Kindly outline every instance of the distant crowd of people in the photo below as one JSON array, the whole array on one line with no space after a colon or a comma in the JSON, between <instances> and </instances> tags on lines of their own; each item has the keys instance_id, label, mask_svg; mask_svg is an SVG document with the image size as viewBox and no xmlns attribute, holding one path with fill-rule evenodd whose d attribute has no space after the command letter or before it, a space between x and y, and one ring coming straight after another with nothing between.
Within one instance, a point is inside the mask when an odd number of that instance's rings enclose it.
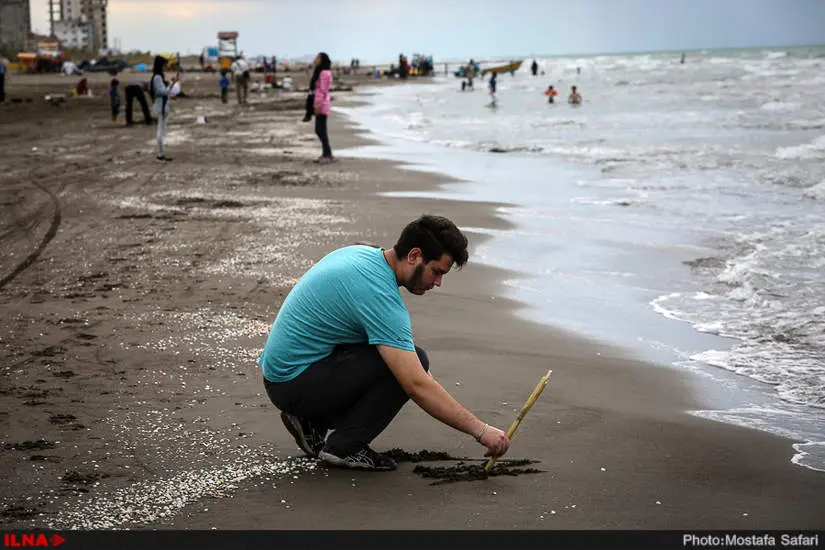
<instances>
[{"instance_id":1,"label":"distant crowd of people","mask_svg":"<svg viewBox=\"0 0 825 550\"><path fill-rule=\"evenodd\" d=\"M470 59L468 63L460 67L455 74L462 78L461 87L462 92L474 89L474 80L478 74L484 73L474 59ZM493 70L490 73L490 78L488 82L488 89L491 101L487 106L496 107L498 103L497 92L497 76L499 71ZM568 104L576 106L581 105L583 100L577 86L573 85L568 96ZM551 84L545 92L549 104L555 104L558 91ZM538 63L534 59L530 68L532 76L538 76ZM505 67L505 72L512 72L510 69ZM580 68L577 67L577 74L581 74Z\"/></svg>"},{"instance_id":2,"label":"distant crowd of people","mask_svg":"<svg viewBox=\"0 0 825 550\"><path fill-rule=\"evenodd\" d=\"M126 84L121 97L121 82L116 78L112 78L107 94L111 111L112 122L117 123L121 110L125 105L125 119L127 126L135 123L135 109L139 106L143 115L143 123L149 125L156 124L157 161L168 162L173 158L166 154L165 143L171 100L184 95L181 89L181 66L179 56L172 60L176 64L174 77L166 78L170 63L170 57L156 56L153 61L152 76L148 82L131 81ZM315 119L314 129L321 145L321 154L316 161L323 164L335 161L330 143L328 126L333 78L332 64L328 55L321 51L314 60L305 105L304 123ZM261 90L259 81L252 82L249 63L242 54L233 60L229 69L222 70L218 84L222 103L228 103L230 89L234 83L238 105L247 105L249 91ZM473 89L474 78L482 72L475 60L471 59L455 73L462 76L462 90ZM434 67L432 57L415 54L414 67L418 74L431 74ZM498 102L498 71L491 71L488 86L491 107L496 107ZM406 55L400 54L397 76L403 79L409 74L410 68ZM570 105L581 105L583 100L577 86L573 85L567 99ZM78 96L90 94L87 78L82 77L73 92ZM555 104L558 92L551 84L545 92L549 104ZM0 63L0 102L4 95L5 66ZM360 60L354 57L350 62L350 68L354 73L360 66ZM538 63L534 59L531 65L531 73L538 77ZM275 87L275 80L271 74L266 74L266 83ZM288 84L284 81L282 85L286 90ZM291 78L287 89L292 89Z\"/></svg>"},{"instance_id":3,"label":"distant crowd of people","mask_svg":"<svg viewBox=\"0 0 825 550\"><path fill-rule=\"evenodd\" d=\"M125 106L125 121L128 126L135 123L134 111L138 105L143 115L143 123L147 125L157 125L156 138L156 159L160 162L169 162L174 159L166 153L165 142L172 99L185 96L181 89L181 76L179 60L174 75L167 79L166 75L171 61L163 56L156 56L153 61L152 76L145 82L131 81L126 84L121 95L121 82L116 78L111 79L106 95L109 104L112 122L117 123L122 110ZM330 112L331 92L333 81L331 59L322 51L314 58L306 103L305 123L315 118L315 132L321 144L321 154L316 161L324 164L335 161L330 144L327 121ZM229 69L221 71L218 83L222 103L228 103L230 86L234 83L238 105L247 105L249 89L261 91L259 81L251 82L249 62L241 55L234 59ZM72 91L74 96L92 95L87 77L81 77ZM4 89L5 65L0 64L0 95ZM267 73L267 82L275 86L275 81ZM288 88L292 90L291 77Z\"/></svg>"}]
</instances>

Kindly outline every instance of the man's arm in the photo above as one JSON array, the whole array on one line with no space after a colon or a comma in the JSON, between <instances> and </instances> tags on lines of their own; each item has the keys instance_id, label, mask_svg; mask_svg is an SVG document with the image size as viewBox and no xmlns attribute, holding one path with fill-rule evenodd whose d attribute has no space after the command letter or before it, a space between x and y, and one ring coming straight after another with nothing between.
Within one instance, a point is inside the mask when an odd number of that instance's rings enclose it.
<instances>
[{"instance_id":1,"label":"man's arm","mask_svg":"<svg viewBox=\"0 0 825 550\"><path fill-rule=\"evenodd\" d=\"M413 401L429 414L440 421L460 431L476 438L480 436L480 443L488 449L487 456L500 456L509 449L510 441L502 430L486 424L477 418L454 398L431 376L424 370L415 352L378 344L377 349L399 383Z\"/></svg>"}]
</instances>

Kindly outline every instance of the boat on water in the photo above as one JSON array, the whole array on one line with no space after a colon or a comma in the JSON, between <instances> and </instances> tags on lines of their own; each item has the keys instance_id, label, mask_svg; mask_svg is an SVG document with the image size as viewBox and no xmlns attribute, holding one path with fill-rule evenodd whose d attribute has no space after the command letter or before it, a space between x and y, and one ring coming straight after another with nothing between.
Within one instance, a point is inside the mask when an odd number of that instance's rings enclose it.
<instances>
[{"instance_id":1,"label":"boat on water","mask_svg":"<svg viewBox=\"0 0 825 550\"><path fill-rule=\"evenodd\" d=\"M514 72L519 69L523 62L523 59L518 61L513 61L507 64L488 68L482 69L480 73L482 77L487 73L493 73L491 72L499 73Z\"/></svg>"},{"instance_id":2,"label":"boat on water","mask_svg":"<svg viewBox=\"0 0 825 550\"><path fill-rule=\"evenodd\" d=\"M474 63L474 71L476 76L484 76L485 74L494 72L499 73L514 72L519 69L523 62L523 60L513 61L506 64L482 69L481 68L478 63ZM462 66L454 72L454 76L461 78L465 76L465 67Z\"/></svg>"}]
</instances>

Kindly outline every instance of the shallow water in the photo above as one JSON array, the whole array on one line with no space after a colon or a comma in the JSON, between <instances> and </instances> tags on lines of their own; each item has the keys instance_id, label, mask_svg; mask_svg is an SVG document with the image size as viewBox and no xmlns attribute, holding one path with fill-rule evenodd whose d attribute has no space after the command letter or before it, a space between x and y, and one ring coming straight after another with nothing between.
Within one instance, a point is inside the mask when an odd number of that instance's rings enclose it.
<instances>
[{"instance_id":1,"label":"shallow water","mask_svg":"<svg viewBox=\"0 0 825 550\"><path fill-rule=\"evenodd\" d=\"M460 92L460 78L440 76L432 84L378 88L367 106L344 110L386 144L349 154L390 157L466 180L435 194L440 197L508 203L499 213L516 225L512 232L467 228L492 235L473 259L519 270L525 276L506 282L506 294L529 304L523 315L632 349L641 355L701 374L700 390L708 395L708 410L696 414L770 431L805 442L796 448L795 463L825 470L825 150L825 47L782 50L709 51L689 54L684 65L672 54L541 59L542 76L531 77L527 61L519 72L498 77L497 108L490 108L485 82L476 79L474 91ZM574 83L585 100L579 108L566 105L564 96ZM559 90L558 103L549 106L543 91L551 84Z\"/></svg>"}]
</instances>

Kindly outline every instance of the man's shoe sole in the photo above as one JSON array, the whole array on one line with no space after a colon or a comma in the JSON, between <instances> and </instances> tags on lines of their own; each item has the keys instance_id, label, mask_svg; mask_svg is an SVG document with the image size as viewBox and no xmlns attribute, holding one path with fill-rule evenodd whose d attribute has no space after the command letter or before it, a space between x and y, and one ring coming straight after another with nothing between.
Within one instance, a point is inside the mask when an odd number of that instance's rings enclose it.
<instances>
[{"instance_id":1,"label":"man's shoe sole","mask_svg":"<svg viewBox=\"0 0 825 550\"><path fill-rule=\"evenodd\" d=\"M296 443L303 452L309 456L314 458L318 456L312 449L305 437L303 433L303 429L300 425L300 421L295 417L282 411L281 415L282 421L289 432L294 438Z\"/></svg>"},{"instance_id":2,"label":"man's shoe sole","mask_svg":"<svg viewBox=\"0 0 825 550\"><path fill-rule=\"evenodd\" d=\"M359 463L348 461L326 452L322 451L318 454L318 457L321 461L330 465L343 468L373 471L391 471L396 469L397 465L394 462L392 466L376 466L363 463Z\"/></svg>"}]
</instances>

